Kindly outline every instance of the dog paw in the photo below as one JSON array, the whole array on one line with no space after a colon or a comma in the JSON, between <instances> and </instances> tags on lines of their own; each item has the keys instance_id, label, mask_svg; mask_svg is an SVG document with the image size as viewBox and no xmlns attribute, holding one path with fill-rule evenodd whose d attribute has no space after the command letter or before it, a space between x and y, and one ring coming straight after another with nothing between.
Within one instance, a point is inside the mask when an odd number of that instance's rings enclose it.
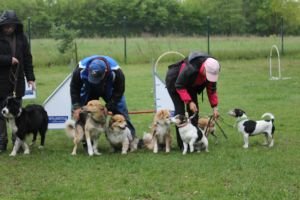
<instances>
[{"instance_id":1,"label":"dog paw","mask_svg":"<svg viewBox=\"0 0 300 200\"><path fill-rule=\"evenodd\" d=\"M93 153L98 156L103 154L99 153L101 152L96 151Z\"/></svg>"},{"instance_id":2,"label":"dog paw","mask_svg":"<svg viewBox=\"0 0 300 200\"><path fill-rule=\"evenodd\" d=\"M44 149L44 146L39 146L38 149Z\"/></svg>"},{"instance_id":3,"label":"dog paw","mask_svg":"<svg viewBox=\"0 0 300 200\"><path fill-rule=\"evenodd\" d=\"M248 145L243 145L243 148L246 149L248 148Z\"/></svg>"},{"instance_id":4,"label":"dog paw","mask_svg":"<svg viewBox=\"0 0 300 200\"><path fill-rule=\"evenodd\" d=\"M125 155L128 153L125 151L120 154Z\"/></svg>"},{"instance_id":5,"label":"dog paw","mask_svg":"<svg viewBox=\"0 0 300 200\"><path fill-rule=\"evenodd\" d=\"M92 151L88 151L89 156L93 156L94 154L94 152Z\"/></svg>"},{"instance_id":6,"label":"dog paw","mask_svg":"<svg viewBox=\"0 0 300 200\"><path fill-rule=\"evenodd\" d=\"M72 152L71 154L72 156L76 156L77 155L76 152Z\"/></svg>"},{"instance_id":7,"label":"dog paw","mask_svg":"<svg viewBox=\"0 0 300 200\"><path fill-rule=\"evenodd\" d=\"M15 152L11 152L13 153L9 154L9 156L13 157L17 155L16 154Z\"/></svg>"}]
</instances>

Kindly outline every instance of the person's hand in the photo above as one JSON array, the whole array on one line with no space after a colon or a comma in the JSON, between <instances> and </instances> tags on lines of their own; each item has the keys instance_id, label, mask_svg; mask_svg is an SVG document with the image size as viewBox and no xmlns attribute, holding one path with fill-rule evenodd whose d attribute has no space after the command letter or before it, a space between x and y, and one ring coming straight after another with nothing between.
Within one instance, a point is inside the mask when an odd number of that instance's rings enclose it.
<instances>
[{"instance_id":1,"label":"person's hand","mask_svg":"<svg viewBox=\"0 0 300 200\"><path fill-rule=\"evenodd\" d=\"M197 113L198 111L197 105L192 101L190 103L189 101L188 107L189 105L189 109L194 113Z\"/></svg>"},{"instance_id":2,"label":"person's hand","mask_svg":"<svg viewBox=\"0 0 300 200\"><path fill-rule=\"evenodd\" d=\"M219 108L215 107L213 109L213 117L215 120L218 119L219 115L218 109Z\"/></svg>"},{"instance_id":3,"label":"person's hand","mask_svg":"<svg viewBox=\"0 0 300 200\"><path fill-rule=\"evenodd\" d=\"M19 63L19 62L17 58L13 57L12 58L12 65L20 64Z\"/></svg>"},{"instance_id":4,"label":"person's hand","mask_svg":"<svg viewBox=\"0 0 300 200\"><path fill-rule=\"evenodd\" d=\"M73 110L72 116L74 120L79 120L79 115L81 111L81 108L76 108L78 109Z\"/></svg>"},{"instance_id":5,"label":"person's hand","mask_svg":"<svg viewBox=\"0 0 300 200\"><path fill-rule=\"evenodd\" d=\"M28 81L27 83L30 89L31 88L33 89L31 90L36 90L35 82L33 81Z\"/></svg>"}]
</instances>

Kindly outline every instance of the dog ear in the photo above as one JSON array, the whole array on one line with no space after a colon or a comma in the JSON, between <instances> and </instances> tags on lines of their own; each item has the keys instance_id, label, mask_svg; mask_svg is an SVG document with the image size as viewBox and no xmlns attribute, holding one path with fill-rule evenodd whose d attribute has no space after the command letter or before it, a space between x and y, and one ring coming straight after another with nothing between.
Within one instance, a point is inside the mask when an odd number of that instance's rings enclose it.
<instances>
[{"instance_id":1,"label":"dog ear","mask_svg":"<svg viewBox=\"0 0 300 200\"><path fill-rule=\"evenodd\" d=\"M244 113L246 112L241 109L237 108L235 109L234 110L234 111L236 115L236 117L240 117L244 114L246 114Z\"/></svg>"}]
</instances>

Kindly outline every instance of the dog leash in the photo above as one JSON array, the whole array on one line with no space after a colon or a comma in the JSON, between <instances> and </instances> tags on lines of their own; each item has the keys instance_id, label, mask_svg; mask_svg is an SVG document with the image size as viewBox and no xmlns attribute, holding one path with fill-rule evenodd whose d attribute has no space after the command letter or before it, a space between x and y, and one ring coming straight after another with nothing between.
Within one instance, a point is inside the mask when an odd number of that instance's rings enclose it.
<instances>
[{"instance_id":1,"label":"dog leash","mask_svg":"<svg viewBox=\"0 0 300 200\"><path fill-rule=\"evenodd\" d=\"M234 126L230 124L226 123L223 117L219 116L220 121L222 121L222 123L223 123L229 127L233 128Z\"/></svg>"},{"instance_id":2,"label":"dog leash","mask_svg":"<svg viewBox=\"0 0 300 200\"><path fill-rule=\"evenodd\" d=\"M208 123L207 123L204 135L206 136L207 132L208 129L211 121L213 117L211 116L210 115L209 119Z\"/></svg>"},{"instance_id":3,"label":"dog leash","mask_svg":"<svg viewBox=\"0 0 300 200\"><path fill-rule=\"evenodd\" d=\"M215 123L221 131L224 137L224 138L228 139L228 138L225 132L222 128L218 122L218 120L214 119L213 116L210 116L209 121L207 126L210 124L211 120L214 120Z\"/></svg>"},{"instance_id":4,"label":"dog leash","mask_svg":"<svg viewBox=\"0 0 300 200\"><path fill-rule=\"evenodd\" d=\"M19 63L18 62L15 73L13 73L13 69L11 69L11 75L13 80L11 80L12 83L14 87L13 92L13 97L16 97L17 84L18 80L19 67Z\"/></svg>"},{"instance_id":5,"label":"dog leash","mask_svg":"<svg viewBox=\"0 0 300 200\"><path fill-rule=\"evenodd\" d=\"M228 139L227 134L226 136L225 132L221 127L217 121L216 119L215 121L216 125L218 126L222 133L225 138Z\"/></svg>"},{"instance_id":6,"label":"dog leash","mask_svg":"<svg viewBox=\"0 0 300 200\"><path fill-rule=\"evenodd\" d=\"M196 112L190 117L189 118L190 120L194 118L197 114Z\"/></svg>"}]
</instances>

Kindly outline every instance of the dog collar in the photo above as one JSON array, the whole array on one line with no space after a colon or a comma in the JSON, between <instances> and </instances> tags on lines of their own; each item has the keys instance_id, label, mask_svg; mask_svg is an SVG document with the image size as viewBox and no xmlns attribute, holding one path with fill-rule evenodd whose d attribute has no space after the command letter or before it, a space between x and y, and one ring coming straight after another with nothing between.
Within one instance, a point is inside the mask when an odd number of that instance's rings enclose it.
<instances>
[{"instance_id":1,"label":"dog collar","mask_svg":"<svg viewBox=\"0 0 300 200\"><path fill-rule=\"evenodd\" d=\"M98 123L102 123L104 120L99 121L93 118L93 116L91 116L91 118L94 122Z\"/></svg>"},{"instance_id":2,"label":"dog collar","mask_svg":"<svg viewBox=\"0 0 300 200\"><path fill-rule=\"evenodd\" d=\"M236 124L237 124L242 121L247 120L247 117L242 117L236 120Z\"/></svg>"},{"instance_id":3,"label":"dog collar","mask_svg":"<svg viewBox=\"0 0 300 200\"><path fill-rule=\"evenodd\" d=\"M188 123L187 121L186 123L178 125L176 126L179 128L186 126Z\"/></svg>"}]
</instances>

